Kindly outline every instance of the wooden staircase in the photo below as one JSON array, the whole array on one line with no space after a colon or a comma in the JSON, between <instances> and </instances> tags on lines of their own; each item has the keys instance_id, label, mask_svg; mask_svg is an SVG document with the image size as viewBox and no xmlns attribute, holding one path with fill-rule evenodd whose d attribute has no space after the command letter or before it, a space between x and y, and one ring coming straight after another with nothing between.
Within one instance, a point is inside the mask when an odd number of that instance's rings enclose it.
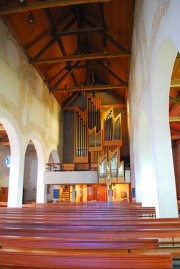
<instances>
[{"instance_id":1,"label":"wooden staircase","mask_svg":"<svg viewBox=\"0 0 180 269\"><path fill-rule=\"evenodd\" d=\"M66 185L65 185L62 192L61 191L60 200L65 201L70 201L70 186Z\"/></svg>"}]
</instances>

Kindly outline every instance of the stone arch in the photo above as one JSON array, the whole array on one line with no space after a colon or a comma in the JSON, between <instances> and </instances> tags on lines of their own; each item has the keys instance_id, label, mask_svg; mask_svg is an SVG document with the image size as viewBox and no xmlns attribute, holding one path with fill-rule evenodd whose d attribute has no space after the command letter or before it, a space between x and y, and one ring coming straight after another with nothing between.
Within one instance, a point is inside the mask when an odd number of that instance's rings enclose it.
<instances>
[{"instance_id":1,"label":"stone arch","mask_svg":"<svg viewBox=\"0 0 180 269\"><path fill-rule=\"evenodd\" d=\"M45 188L44 181L45 163L45 153L43 145L41 141L41 140L37 134L31 133L26 137L26 142L27 140L26 146L26 148L30 140L33 143L37 153L37 166L38 164L37 171L37 179L36 198L36 203L44 203L45 199Z\"/></svg>"},{"instance_id":2,"label":"stone arch","mask_svg":"<svg viewBox=\"0 0 180 269\"><path fill-rule=\"evenodd\" d=\"M32 141L29 141L28 145L27 146L25 154L24 169L23 189L23 203L31 203L36 201L37 183L37 167L38 169L37 160L37 153L34 145Z\"/></svg>"},{"instance_id":3,"label":"stone arch","mask_svg":"<svg viewBox=\"0 0 180 269\"><path fill-rule=\"evenodd\" d=\"M8 111L6 111L2 108L0 108L0 121L1 123L4 127L7 133L9 139L11 156L11 161L9 177L8 192L8 201L7 206L10 207L21 207L22 203L22 186L23 170L21 167L22 164L21 153L20 141L22 137L18 127L15 120Z\"/></svg>"},{"instance_id":4,"label":"stone arch","mask_svg":"<svg viewBox=\"0 0 180 269\"><path fill-rule=\"evenodd\" d=\"M47 190L46 194L46 198L47 202L52 202L54 198L54 189L56 189L57 188L56 184L55 186L51 184L47 184L45 188ZM57 151L55 150L51 150L51 153L50 151L48 162L51 163L60 163L60 159ZM58 187L59 190L59 185Z\"/></svg>"},{"instance_id":5,"label":"stone arch","mask_svg":"<svg viewBox=\"0 0 180 269\"><path fill-rule=\"evenodd\" d=\"M171 77L173 66L178 50L174 43L170 39L166 39L161 45L159 49L154 68L153 72L152 81L151 102L152 100L152 129L154 149L154 162L158 195L157 196L157 216L164 217L176 217L178 216L176 192L175 183L174 168L173 163L171 141L169 123L169 93ZM168 198L168 204L167 201L167 196Z\"/></svg>"}]
</instances>

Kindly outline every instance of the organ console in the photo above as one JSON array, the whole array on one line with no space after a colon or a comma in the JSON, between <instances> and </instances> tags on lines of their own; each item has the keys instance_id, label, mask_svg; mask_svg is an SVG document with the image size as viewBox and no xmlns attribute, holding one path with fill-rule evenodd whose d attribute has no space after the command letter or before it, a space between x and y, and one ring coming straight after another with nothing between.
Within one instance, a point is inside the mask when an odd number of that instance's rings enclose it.
<instances>
[{"instance_id":1,"label":"organ console","mask_svg":"<svg viewBox=\"0 0 180 269\"><path fill-rule=\"evenodd\" d=\"M91 95L87 95L86 109L83 111L76 107L74 115L75 121L74 127L75 131L74 146L75 144L74 153L74 163L76 164L80 163L85 164L89 163L89 165L96 163L98 168L99 176L99 180L105 183L110 179L118 178L118 172L120 160L120 148L122 145L121 122L121 113L118 112L112 107L108 109L101 106L101 98L95 98Z\"/></svg>"}]
</instances>

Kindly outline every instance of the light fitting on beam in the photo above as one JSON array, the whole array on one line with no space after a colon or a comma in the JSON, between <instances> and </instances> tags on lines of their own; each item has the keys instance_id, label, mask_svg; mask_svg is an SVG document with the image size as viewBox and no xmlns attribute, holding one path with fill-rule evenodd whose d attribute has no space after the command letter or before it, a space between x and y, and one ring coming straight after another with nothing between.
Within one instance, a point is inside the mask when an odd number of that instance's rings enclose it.
<instances>
[{"instance_id":1,"label":"light fitting on beam","mask_svg":"<svg viewBox=\"0 0 180 269\"><path fill-rule=\"evenodd\" d=\"M27 17L27 20L29 24L34 24L35 22L35 17L33 13L31 12L30 12Z\"/></svg>"}]
</instances>

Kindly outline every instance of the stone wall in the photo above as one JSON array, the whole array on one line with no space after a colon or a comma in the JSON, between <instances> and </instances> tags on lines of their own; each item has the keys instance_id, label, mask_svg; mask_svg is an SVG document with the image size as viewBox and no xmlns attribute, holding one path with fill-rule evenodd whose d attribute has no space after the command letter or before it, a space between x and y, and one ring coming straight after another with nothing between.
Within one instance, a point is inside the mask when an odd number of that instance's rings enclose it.
<instances>
[{"instance_id":1,"label":"stone wall","mask_svg":"<svg viewBox=\"0 0 180 269\"><path fill-rule=\"evenodd\" d=\"M60 110L61 112L60 106L57 102L54 97L49 91L46 85L33 66L28 64L28 60L24 53L20 48L2 21L0 19L0 97L0 106L9 112L15 120L23 135L25 135L33 131L38 133L45 145L47 150L53 146L55 147L60 144L59 141L59 132Z\"/></svg>"}]
</instances>

